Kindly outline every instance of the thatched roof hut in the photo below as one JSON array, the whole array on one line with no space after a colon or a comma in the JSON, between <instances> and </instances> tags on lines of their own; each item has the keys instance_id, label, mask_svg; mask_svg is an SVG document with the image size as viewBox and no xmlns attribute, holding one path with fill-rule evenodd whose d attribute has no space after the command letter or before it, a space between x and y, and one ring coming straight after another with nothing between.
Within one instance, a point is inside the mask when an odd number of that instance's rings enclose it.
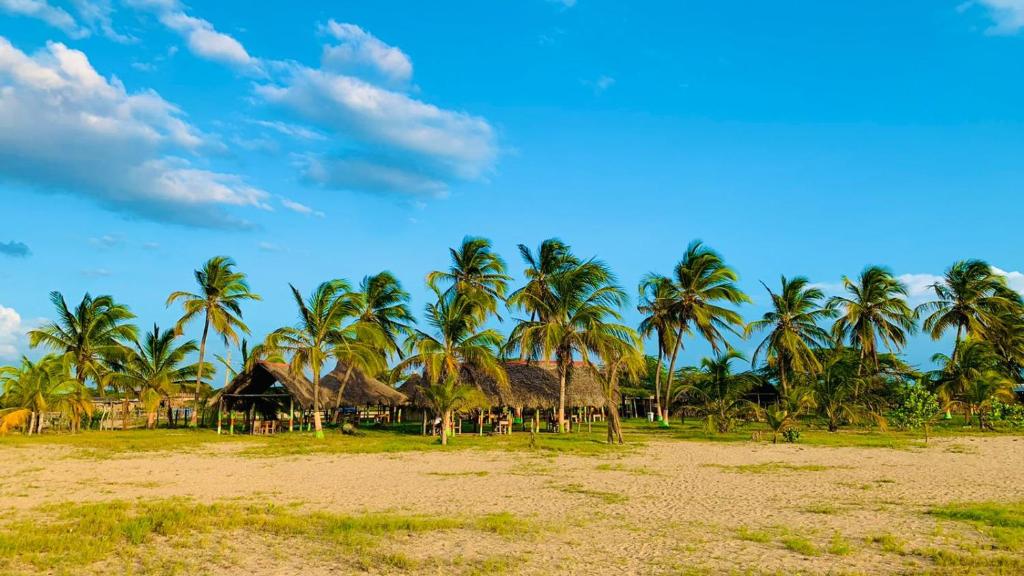
<instances>
[{"instance_id":1,"label":"thatched roof hut","mask_svg":"<svg viewBox=\"0 0 1024 576\"><path fill-rule=\"evenodd\" d=\"M424 381L422 377L418 374L412 374L396 389L406 397L407 401L407 405L418 408L424 408L430 405L423 391Z\"/></svg>"},{"instance_id":2,"label":"thatched roof hut","mask_svg":"<svg viewBox=\"0 0 1024 576\"><path fill-rule=\"evenodd\" d=\"M348 372L348 380L342 395L342 404L346 406L376 406L380 405L397 406L406 403L407 399L404 394L371 376L364 373L355 367L349 371L347 366L339 362L332 371L321 379L322 390L329 390L331 399L335 398L341 382Z\"/></svg>"},{"instance_id":3,"label":"thatched roof hut","mask_svg":"<svg viewBox=\"0 0 1024 576\"><path fill-rule=\"evenodd\" d=\"M557 408L559 399L559 376L554 362L536 362L506 361L504 365L509 381L507 387L500 386L496 380L475 371L467 371L466 379L482 392L491 406L504 406L522 408L539 408L544 409ZM600 408L606 405L602 388L595 369L577 361L573 366L572 373L566 392L566 407L589 407ZM411 405L421 407L427 405L422 392L423 381L419 375L413 375L399 388L410 400Z\"/></svg>"},{"instance_id":4,"label":"thatched roof hut","mask_svg":"<svg viewBox=\"0 0 1024 576\"><path fill-rule=\"evenodd\" d=\"M297 406L306 409L313 409L313 385L306 377L293 374L287 364L261 361L255 364L252 369L239 374L224 389L221 395L229 409L248 404L260 396L271 397L277 394L285 394L291 397ZM405 395L357 369L353 369L343 393L342 404L348 406L400 405L406 401ZM332 406L341 382L346 372L346 367L340 363L331 372L320 381L321 406ZM275 384L280 384L281 389L275 392L273 388Z\"/></svg>"}]
</instances>

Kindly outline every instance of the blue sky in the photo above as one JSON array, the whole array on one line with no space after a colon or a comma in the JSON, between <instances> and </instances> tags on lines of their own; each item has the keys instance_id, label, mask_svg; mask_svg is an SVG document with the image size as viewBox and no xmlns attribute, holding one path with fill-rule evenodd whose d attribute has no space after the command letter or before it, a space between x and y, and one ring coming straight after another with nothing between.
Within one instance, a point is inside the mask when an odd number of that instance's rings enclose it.
<instances>
[{"instance_id":1,"label":"blue sky","mask_svg":"<svg viewBox=\"0 0 1024 576\"><path fill-rule=\"evenodd\" d=\"M737 267L756 302L743 311L749 319L763 312L762 280L773 286L780 274L806 276L830 289L868 264L885 264L904 277L919 302L927 285L957 258L982 257L1008 273L1011 284L1024 291L1018 229L1024 146L1024 1L666 2L627 3L608 0L543 0L431 2L180 2L176 0L0 0L0 189L5 217L0 236L0 355L7 359L26 351L24 331L51 313L46 293L57 288L76 301L84 292L109 293L132 306L143 325L172 323L177 313L162 304L170 290L191 288L191 271L212 254L232 255L265 300L248 308L246 317L257 336L295 319L287 282L307 291L322 280L392 270L423 306L425 273L447 265L447 249L467 234L490 237L518 276L517 245L558 235L583 255L598 255L612 265L631 294L643 273L669 270L691 239L702 238ZM917 364L948 345L916 338L907 354Z\"/></svg>"}]
</instances>

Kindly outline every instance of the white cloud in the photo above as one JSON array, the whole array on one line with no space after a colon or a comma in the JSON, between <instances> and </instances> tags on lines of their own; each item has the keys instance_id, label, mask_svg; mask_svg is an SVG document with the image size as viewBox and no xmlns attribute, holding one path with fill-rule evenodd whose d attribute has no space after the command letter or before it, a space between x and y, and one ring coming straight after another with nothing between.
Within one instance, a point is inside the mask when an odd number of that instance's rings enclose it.
<instances>
[{"instance_id":1,"label":"white cloud","mask_svg":"<svg viewBox=\"0 0 1024 576\"><path fill-rule=\"evenodd\" d=\"M1008 286L1012 289L1024 295L1024 273L1017 271L1006 271L994 266L992 268L994 273L1005 276Z\"/></svg>"},{"instance_id":2,"label":"white cloud","mask_svg":"<svg viewBox=\"0 0 1024 576\"><path fill-rule=\"evenodd\" d=\"M7 360L11 360L17 358L28 328L24 325L20 314L14 309L0 305L0 359Z\"/></svg>"},{"instance_id":3,"label":"white cloud","mask_svg":"<svg viewBox=\"0 0 1024 576\"><path fill-rule=\"evenodd\" d=\"M386 81L397 84L407 83L412 77L413 67L410 59L401 49L388 45L355 24L338 22L331 20L320 29L342 43L336 46L325 46L322 59L324 68L339 72L359 75L368 72L372 75L379 75Z\"/></svg>"},{"instance_id":4,"label":"white cloud","mask_svg":"<svg viewBox=\"0 0 1024 576\"><path fill-rule=\"evenodd\" d=\"M976 0L976 2L968 2L965 6L976 4L986 7L994 24L988 29L986 33L997 35L1014 34L1024 28L1024 0Z\"/></svg>"},{"instance_id":5,"label":"white cloud","mask_svg":"<svg viewBox=\"0 0 1024 576\"><path fill-rule=\"evenodd\" d=\"M284 197L279 198L281 205L287 209L303 215L311 215L319 217L323 217L325 216L324 212L316 210L306 205L289 199Z\"/></svg>"},{"instance_id":6,"label":"white cloud","mask_svg":"<svg viewBox=\"0 0 1024 576\"><path fill-rule=\"evenodd\" d=\"M446 182L413 169L405 169L399 163L356 157L342 157L340 158L309 158L304 168L303 175L307 181L327 188L385 194L398 192L406 194L443 198L448 195L448 186Z\"/></svg>"},{"instance_id":7,"label":"white cloud","mask_svg":"<svg viewBox=\"0 0 1024 576\"><path fill-rule=\"evenodd\" d=\"M377 86L355 77L295 65L282 83L261 85L256 88L257 94L270 103L285 109L344 138L357 139L357 143L372 149L384 149L412 157L420 172L432 171L455 178L474 179L481 177L492 165L496 155L493 130L485 119L465 113L447 110L415 99L405 94Z\"/></svg>"},{"instance_id":8,"label":"white cloud","mask_svg":"<svg viewBox=\"0 0 1024 576\"><path fill-rule=\"evenodd\" d=\"M325 140L324 135L308 128L294 124L277 121L255 120L249 121L256 125L273 130L288 136L299 139L312 140Z\"/></svg>"},{"instance_id":9,"label":"white cloud","mask_svg":"<svg viewBox=\"0 0 1024 576\"><path fill-rule=\"evenodd\" d=\"M223 206L245 206L266 208L267 193L244 183L239 177L194 167L189 161L168 154L172 149L194 154L211 145L210 139L182 119L181 111L152 90L129 93L117 77L105 78L93 68L85 54L53 41L37 54L27 55L0 35L0 127L0 176L46 190L85 194L113 207L152 219L208 226L241 224L224 213Z\"/></svg>"},{"instance_id":10,"label":"white cloud","mask_svg":"<svg viewBox=\"0 0 1024 576\"><path fill-rule=\"evenodd\" d=\"M72 0L76 11L83 21L90 29L99 31L104 36L113 41L121 43L130 43L138 40L131 36L120 33L114 29L112 22L113 7L110 0Z\"/></svg>"},{"instance_id":11,"label":"white cloud","mask_svg":"<svg viewBox=\"0 0 1024 576\"><path fill-rule=\"evenodd\" d=\"M82 270L81 273L83 276L91 278L100 278L112 276L112 272L108 269L100 267L101 268L95 268Z\"/></svg>"},{"instance_id":12,"label":"white cloud","mask_svg":"<svg viewBox=\"0 0 1024 576\"><path fill-rule=\"evenodd\" d=\"M280 246L270 242L262 241L257 244L258 249L264 252L282 252L283 248Z\"/></svg>"},{"instance_id":13,"label":"white cloud","mask_svg":"<svg viewBox=\"0 0 1024 576\"><path fill-rule=\"evenodd\" d=\"M235 38L217 30L209 21L189 15L182 4L176 0L126 0L127 4L135 8L154 12L161 24L180 35L185 41L190 52L201 58L231 66L240 71L258 75L263 75L262 63L250 55L242 44Z\"/></svg>"},{"instance_id":14,"label":"white cloud","mask_svg":"<svg viewBox=\"0 0 1024 576\"><path fill-rule=\"evenodd\" d=\"M82 38L89 35L89 31L81 27L74 18L64 9L50 4L45 0L0 0L0 11L14 15L35 18L63 31L73 38Z\"/></svg>"},{"instance_id":15,"label":"white cloud","mask_svg":"<svg viewBox=\"0 0 1024 576\"><path fill-rule=\"evenodd\" d=\"M583 84L592 88L594 93L598 95L603 93L613 86L616 82L615 78L605 75L601 75L595 80L586 80L582 81Z\"/></svg>"},{"instance_id":16,"label":"white cloud","mask_svg":"<svg viewBox=\"0 0 1024 576\"><path fill-rule=\"evenodd\" d=\"M123 239L121 236L117 235L106 234L101 236L89 238L89 243L100 248L111 248L119 246L123 243Z\"/></svg>"},{"instance_id":17,"label":"white cloud","mask_svg":"<svg viewBox=\"0 0 1024 576\"><path fill-rule=\"evenodd\" d=\"M943 281L943 276L925 273L908 273L897 276L896 278L906 286L909 300L924 300L934 295L933 286L934 285Z\"/></svg>"}]
</instances>

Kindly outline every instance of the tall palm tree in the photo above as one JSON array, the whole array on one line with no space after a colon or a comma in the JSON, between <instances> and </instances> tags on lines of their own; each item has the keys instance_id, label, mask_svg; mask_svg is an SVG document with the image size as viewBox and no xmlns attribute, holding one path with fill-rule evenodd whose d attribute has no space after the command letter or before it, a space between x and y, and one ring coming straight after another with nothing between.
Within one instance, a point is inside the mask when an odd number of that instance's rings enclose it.
<instances>
[{"instance_id":1,"label":"tall palm tree","mask_svg":"<svg viewBox=\"0 0 1024 576\"><path fill-rule=\"evenodd\" d=\"M452 263L448 271L434 271L427 275L427 283L436 289L446 284L445 294L454 291L462 293L473 293L477 296L473 300L479 304L477 315L483 318L490 314L497 314L498 301L504 302L510 277L506 273L504 260L492 250L491 242L484 238L466 236L459 247L450 249Z\"/></svg>"},{"instance_id":2,"label":"tall palm tree","mask_svg":"<svg viewBox=\"0 0 1024 576\"><path fill-rule=\"evenodd\" d=\"M656 412L659 421L665 421L665 415L662 411L661 380L665 356L676 349L675 336L676 323L673 314L673 306L676 301L676 287L670 278L650 273L641 282L639 287L640 297L639 312L644 315L639 327L640 336L647 338L653 335L656 337L657 357L654 379Z\"/></svg>"},{"instance_id":3,"label":"tall palm tree","mask_svg":"<svg viewBox=\"0 0 1024 576\"><path fill-rule=\"evenodd\" d=\"M860 353L861 363L869 362L874 374L879 371L878 346L879 340L890 353L900 352L906 343L907 335L916 332L916 315L906 302L907 290L904 284L894 277L889 270L876 266L869 266L863 270L857 280L843 277L843 285L847 295L831 297L827 306L839 310L840 315L833 325L833 335L838 342L848 341Z\"/></svg>"},{"instance_id":4,"label":"tall palm tree","mask_svg":"<svg viewBox=\"0 0 1024 576\"><path fill-rule=\"evenodd\" d=\"M680 390L689 397L696 399L703 414L707 428L722 433L731 431L735 423L744 413L755 411L756 405L746 399L746 395L760 383L760 378L752 371L734 372L731 365L734 360L746 359L739 351L728 350L713 357L702 359L700 371L690 382L693 382Z\"/></svg>"},{"instance_id":5,"label":"tall palm tree","mask_svg":"<svg viewBox=\"0 0 1024 576\"><path fill-rule=\"evenodd\" d=\"M59 291L50 292L50 299L56 309L57 320L28 332L31 347L42 346L67 356L74 367L75 378L83 388L89 378L97 384L98 392L103 393L101 382L104 371L104 359L125 351L126 345L136 338L137 328L129 322L136 317L127 306L118 303L110 296L104 295L93 297L87 293L72 311Z\"/></svg>"},{"instance_id":6,"label":"tall palm tree","mask_svg":"<svg viewBox=\"0 0 1024 576\"><path fill-rule=\"evenodd\" d=\"M479 316L481 293L474 291L463 292L455 291L444 292L432 286L437 301L426 306L426 320L433 332L416 329L406 341L406 358L399 364L398 369L419 368L427 384L425 392L442 418L441 438L442 446L447 444L447 435L453 412L471 393L465 379L469 371L493 378L501 386L508 386L507 375L498 357L503 338L496 330L483 328L484 319Z\"/></svg>"},{"instance_id":7,"label":"tall palm tree","mask_svg":"<svg viewBox=\"0 0 1024 576\"><path fill-rule=\"evenodd\" d=\"M743 323L741 314L721 304L739 305L750 301L749 297L737 286L738 274L726 264L718 253L696 240L689 245L681 261L676 265L672 278L675 285L675 292L670 312L675 321L674 347L670 356L668 376L665 388L665 409L669 409L676 360L682 347L683 335L696 333L708 343L714 352L718 352L725 341L723 330L735 332Z\"/></svg>"},{"instance_id":8,"label":"tall palm tree","mask_svg":"<svg viewBox=\"0 0 1024 576\"><path fill-rule=\"evenodd\" d=\"M44 422L43 417L46 413L56 411L68 419L69 427L73 432L82 418L92 413L92 402L84 385L70 375L70 356L47 355L35 362L23 357L19 366L0 366L0 434L8 432L11 428L22 427L30 434L42 432Z\"/></svg>"},{"instance_id":9,"label":"tall palm tree","mask_svg":"<svg viewBox=\"0 0 1024 576\"><path fill-rule=\"evenodd\" d=\"M210 259L199 269L193 272L199 289L197 294L178 290L168 296L166 306L181 300L184 313L175 326L175 332L180 335L186 325L203 316L203 329L199 347L198 369L195 378L194 410L191 416L191 425L197 425L200 406L199 392L203 378L207 340L211 326L227 345L239 343L239 332L248 334L249 330L242 320L241 304L247 300L261 300L260 296L251 292L245 274L235 270L236 263L230 257L218 256Z\"/></svg>"},{"instance_id":10,"label":"tall palm tree","mask_svg":"<svg viewBox=\"0 0 1024 576\"><path fill-rule=\"evenodd\" d=\"M197 352L198 347L193 339L179 344L173 331L162 331L154 324L152 331L146 333L141 342L135 342L130 354L122 361L116 363L110 378L111 383L117 388L133 391L147 411L147 428L153 429L156 419L156 409L161 399L169 399L171 395L178 393L182 388L194 384L196 375L199 371L199 363L188 363L189 356ZM212 374L212 366L207 366L205 372Z\"/></svg>"},{"instance_id":11,"label":"tall palm tree","mask_svg":"<svg viewBox=\"0 0 1024 576\"><path fill-rule=\"evenodd\" d=\"M591 355L599 356L602 346L611 338L628 339L634 331L621 323L620 309L627 301L625 293L615 282L615 277L607 265L600 261L591 259L580 263L550 277L551 297L542 298L526 292L516 303L524 309L537 311L535 320L520 320L510 335L506 349L525 351L526 357L547 359L554 356L558 367L560 386L558 415L559 431L565 430L565 392L572 376L573 361L577 354L586 365Z\"/></svg>"},{"instance_id":12,"label":"tall palm tree","mask_svg":"<svg viewBox=\"0 0 1024 576\"><path fill-rule=\"evenodd\" d=\"M942 280L931 286L937 299L917 306L917 313L931 313L924 319L923 328L935 340L940 339L949 329L955 329L956 337L952 358L958 355L963 336L988 337L996 328L1001 314L1014 310L1019 310L1022 305L1021 296L1008 287L1004 277L994 272L986 262L979 260L956 261L946 272Z\"/></svg>"},{"instance_id":13,"label":"tall palm tree","mask_svg":"<svg viewBox=\"0 0 1024 576\"><path fill-rule=\"evenodd\" d=\"M387 355L402 355L399 340L410 335L415 319L408 306L410 296L402 287L400 282L390 272L384 271L375 275L364 277L359 286L359 291L363 296L359 320L377 327L383 337L386 348L383 352Z\"/></svg>"},{"instance_id":14,"label":"tall palm tree","mask_svg":"<svg viewBox=\"0 0 1024 576\"><path fill-rule=\"evenodd\" d=\"M793 373L815 374L822 369L815 351L828 344L829 338L828 332L819 326L819 322L833 315L831 309L823 306L824 293L819 289L810 285L807 278L799 276L791 279L781 276L781 290L777 293L765 286L771 298L772 307L761 319L750 323L745 330L747 335L768 330L768 333L755 350L752 361L755 365L762 352L766 356L769 366L775 368L779 375L780 389L784 394L789 388L789 376Z\"/></svg>"},{"instance_id":15,"label":"tall palm tree","mask_svg":"<svg viewBox=\"0 0 1024 576\"><path fill-rule=\"evenodd\" d=\"M324 363L336 353L336 348L344 346L347 336L344 332L345 320L358 317L360 310L360 298L346 281L337 279L321 283L306 300L295 286L290 286L299 314L299 321L295 326L278 328L267 337L267 348L275 352L279 351L290 355L290 368L293 374L302 376L307 370L311 373L313 388L315 438L324 439L321 414L320 381Z\"/></svg>"},{"instance_id":16,"label":"tall palm tree","mask_svg":"<svg viewBox=\"0 0 1024 576\"><path fill-rule=\"evenodd\" d=\"M531 319L535 320L543 310L536 308L530 303L536 301L550 301L554 295L551 283L553 277L569 268L580 264L580 260L573 255L569 246L558 239L552 238L543 241L535 253L531 252L529 248L523 244L518 245L521 256L527 267L523 272L527 280L525 285L509 295L509 302L510 306L522 308L531 314Z\"/></svg>"}]
</instances>

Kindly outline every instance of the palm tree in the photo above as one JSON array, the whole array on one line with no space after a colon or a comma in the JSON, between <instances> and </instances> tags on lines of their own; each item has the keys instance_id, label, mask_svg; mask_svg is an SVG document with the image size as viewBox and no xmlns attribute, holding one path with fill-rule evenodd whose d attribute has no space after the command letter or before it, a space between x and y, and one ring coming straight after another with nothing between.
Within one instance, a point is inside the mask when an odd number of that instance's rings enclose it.
<instances>
[{"instance_id":1,"label":"palm tree","mask_svg":"<svg viewBox=\"0 0 1024 576\"><path fill-rule=\"evenodd\" d=\"M399 342L400 338L407 337L411 332L415 319L408 306L410 296L402 287L400 282L389 272L385 271L375 275L364 277L359 286L359 291L363 296L359 320L377 327L384 339L386 349L382 351L386 357L393 354L401 357L402 353Z\"/></svg>"},{"instance_id":2,"label":"palm tree","mask_svg":"<svg viewBox=\"0 0 1024 576\"><path fill-rule=\"evenodd\" d=\"M635 380L646 368L646 358L643 353L642 344L639 334L631 330L621 335L610 334L597 345L599 359L603 364L603 370L590 363L589 368L597 373L602 389L608 412L607 425L607 443L623 444L624 440L618 407L622 403L619 382L622 375Z\"/></svg>"},{"instance_id":3,"label":"palm tree","mask_svg":"<svg viewBox=\"0 0 1024 576\"><path fill-rule=\"evenodd\" d=\"M833 327L833 334L837 342L847 341L859 352L862 364L869 360L874 373L879 370L878 345L879 340L890 353L899 352L905 346L907 335L916 332L916 315L906 302L907 290L904 284L895 278L888 269L876 266L868 266L855 281L844 276L842 285L849 296L835 296L829 300L828 306L841 312Z\"/></svg>"},{"instance_id":4,"label":"palm tree","mask_svg":"<svg viewBox=\"0 0 1024 576\"><path fill-rule=\"evenodd\" d=\"M979 260L969 260L955 262L946 272L943 279L931 286L937 299L918 306L916 313L931 312L924 320L923 327L935 341L949 330L955 328L956 337L952 358L957 357L963 335L985 338L991 335L998 325L1000 315L1010 311L1019 310L1022 305L1021 296L1007 286L1005 278L994 272L986 262Z\"/></svg>"},{"instance_id":5,"label":"palm tree","mask_svg":"<svg viewBox=\"0 0 1024 576\"><path fill-rule=\"evenodd\" d=\"M336 352L336 348L345 346L346 339L351 337L344 332L346 318L357 318L360 312L360 297L345 280L333 280L321 283L308 299L304 299L298 289L290 285L299 313L299 321L295 326L278 328L267 337L267 349L291 354L290 367L293 374L301 375L308 370L312 375L314 407L314 423L316 438L324 438L321 415L320 382L324 362Z\"/></svg>"},{"instance_id":6,"label":"palm tree","mask_svg":"<svg viewBox=\"0 0 1024 576\"><path fill-rule=\"evenodd\" d=\"M764 353L770 366L778 371L781 392L786 393L789 388L789 373L801 373L816 374L822 369L815 352L829 342L828 332L819 326L820 321L833 315L831 309L822 307L823 293L820 289L810 286L807 278L799 276L791 279L781 276L781 290L777 293L765 286L771 298L772 308L760 319L749 324L745 331L747 335L763 331L769 332L754 351L753 364Z\"/></svg>"},{"instance_id":7,"label":"palm tree","mask_svg":"<svg viewBox=\"0 0 1024 576\"><path fill-rule=\"evenodd\" d=\"M569 246L557 239L552 238L542 242L535 255L524 243L518 245L521 256L528 267L523 271L528 283L511 293L508 299L510 306L522 308L530 313L532 320L536 320L538 316L543 310L532 306L531 301L550 301L554 295L551 283L553 277L569 268L579 265L581 261L572 254Z\"/></svg>"},{"instance_id":8,"label":"palm tree","mask_svg":"<svg viewBox=\"0 0 1024 576\"><path fill-rule=\"evenodd\" d=\"M933 385L940 398L946 403L956 403L963 406L969 420L976 414L987 406L988 401L994 398L1012 400L1013 381L1004 371L1000 358L990 343L978 338L970 337L960 343L958 354L954 357L936 353L931 360L940 367L930 375Z\"/></svg>"},{"instance_id":9,"label":"palm tree","mask_svg":"<svg viewBox=\"0 0 1024 576\"><path fill-rule=\"evenodd\" d=\"M446 294L454 291L462 293L475 293L478 297L473 299L480 304L476 313L483 319L490 314L497 314L498 301L504 302L508 283L511 278L506 273L505 263L500 256L493 252L490 241L483 238L466 236L459 247L450 249L452 264L448 271L435 271L428 274L426 280L430 286L438 288L443 284L447 284Z\"/></svg>"},{"instance_id":10,"label":"palm tree","mask_svg":"<svg viewBox=\"0 0 1024 576\"><path fill-rule=\"evenodd\" d=\"M710 346L716 354L725 340L722 330L733 331L744 324L738 312L720 305L724 303L738 305L750 301L749 297L737 286L738 274L726 264L718 253L696 240L689 245L683 258L675 267L672 279L675 285L674 296L670 306L670 313L675 321L674 347L670 356L668 376L665 388L665 409L668 410L677 357L682 347L682 338L684 334L698 333Z\"/></svg>"},{"instance_id":11,"label":"palm tree","mask_svg":"<svg viewBox=\"0 0 1024 576\"><path fill-rule=\"evenodd\" d=\"M42 433L45 413L60 411L62 418L68 418L69 428L76 431L81 418L92 413L92 403L85 386L71 376L69 368L70 356L46 355L35 363L23 356L20 365L0 367L0 433L5 433L12 428L24 427L28 434Z\"/></svg>"},{"instance_id":12,"label":"palm tree","mask_svg":"<svg viewBox=\"0 0 1024 576\"><path fill-rule=\"evenodd\" d=\"M151 429L155 427L158 406L161 399L168 399L185 387L194 384L196 375L200 370L199 363L188 363L188 357L197 352L198 348L194 340L190 340L180 344L176 343L176 334L172 331L162 331L155 324L153 329L145 335L142 342L136 342L131 352L124 360L117 363L110 377L111 383L119 389L133 391L145 408L147 415L147 428ZM207 366L204 372L212 374L212 366ZM127 413L124 424L127 425Z\"/></svg>"},{"instance_id":13,"label":"palm tree","mask_svg":"<svg viewBox=\"0 0 1024 576\"><path fill-rule=\"evenodd\" d=\"M509 350L520 349L526 357L548 359L554 356L558 367L560 386L558 415L559 431L565 431L565 393L572 376L573 360L578 354L584 364L590 363L590 355L600 356L601 349L609 339L616 338L628 340L633 333L632 329L620 323L621 318L619 310L626 302L626 294L615 282L615 276L605 263L592 259L563 270L549 278L551 297L542 298L525 292L516 304L526 310L536 310L536 319L520 321L512 331L507 346Z\"/></svg>"},{"instance_id":14,"label":"palm tree","mask_svg":"<svg viewBox=\"0 0 1024 576\"><path fill-rule=\"evenodd\" d=\"M436 286L432 286L437 301L426 306L426 322L433 330L433 334L416 329L406 341L406 358L397 366L401 371L411 367L420 368L427 384L425 392L442 418L441 443L447 445L447 435L453 412L470 393L464 379L471 371L492 378L501 386L508 386L507 375L497 355L504 338L495 330L482 328L484 320L479 313L482 295L479 291L458 292L454 291L442 292Z\"/></svg>"},{"instance_id":15,"label":"palm tree","mask_svg":"<svg viewBox=\"0 0 1024 576\"><path fill-rule=\"evenodd\" d=\"M756 405L746 399L746 395L760 383L760 379L753 371L733 372L731 364L735 360L742 360L746 358L739 352L732 349L709 358L702 359L700 370L686 387L681 388L680 392L699 401L699 409L703 413L707 429L723 433L731 431L735 422L745 413L754 412Z\"/></svg>"},{"instance_id":16,"label":"palm tree","mask_svg":"<svg viewBox=\"0 0 1024 576\"><path fill-rule=\"evenodd\" d=\"M673 304L676 300L676 289L672 280L664 276L649 274L641 282L639 287L640 297L639 312L644 315L639 327L640 335L646 338L656 335L657 353L656 367L654 376L656 409L658 421L663 422L667 419L662 411L661 398L661 379L665 355L675 350L675 319L673 315Z\"/></svg>"},{"instance_id":17,"label":"palm tree","mask_svg":"<svg viewBox=\"0 0 1024 576\"><path fill-rule=\"evenodd\" d=\"M28 332L29 342L32 347L42 346L67 356L74 367L75 378L84 389L88 378L96 382L99 394L104 391L100 383L104 372L104 360L125 350L127 345L136 338L137 328L128 322L135 317L127 306L118 303L110 296L104 295L93 297L87 293L72 312L60 292L50 292L50 299L56 309L57 320Z\"/></svg>"},{"instance_id":18,"label":"palm tree","mask_svg":"<svg viewBox=\"0 0 1024 576\"><path fill-rule=\"evenodd\" d=\"M201 269L195 270L194 275L199 288L199 293L175 291L167 297L166 306L181 300L184 313L176 324L175 332L180 335L186 325L203 316L203 330L199 346L198 370L195 376L195 389L194 408L191 418L191 425L198 425L199 393L203 376L207 339L211 327L221 336L226 346L230 343L238 344L240 332L248 335L249 330L242 320L241 303L246 300L261 300L260 296L251 292L245 274L235 270L235 261L221 255L208 260Z\"/></svg>"},{"instance_id":19,"label":"palm tree","mask_svg":"<svg viewBox=\"0 0 1024 576\"><path fill-rule=\"evenodd\" d=\"M867 378L859 374L860 358L853 355L849 349L837 348L822 351L822 370L812 380L814 404L825 421L830 432L835 432L845 423L873 422L880 427L885 427L886 423L880 407L883 403L872 396L863 383Z\"/></svg>"}]
</instances>

